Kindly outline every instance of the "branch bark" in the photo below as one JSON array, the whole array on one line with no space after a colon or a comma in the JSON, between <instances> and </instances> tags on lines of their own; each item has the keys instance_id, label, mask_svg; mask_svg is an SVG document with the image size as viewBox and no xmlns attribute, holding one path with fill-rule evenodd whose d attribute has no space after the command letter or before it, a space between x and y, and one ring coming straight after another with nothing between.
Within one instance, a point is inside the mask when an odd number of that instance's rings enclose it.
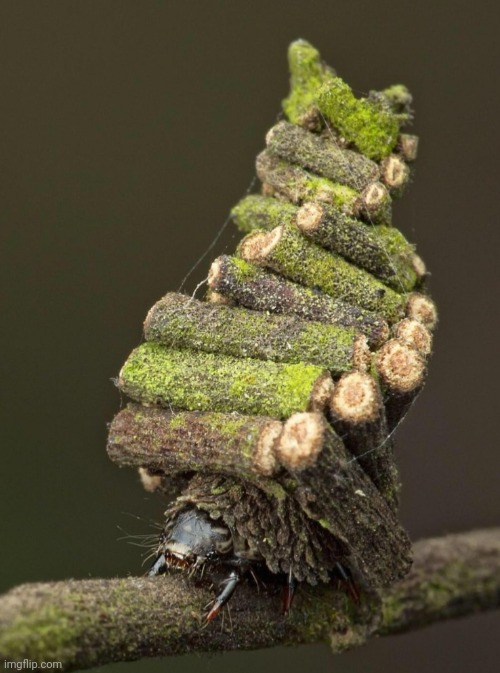
<instances>
[{"instance_id":1,"label":"branch bark","mask_svg":"<svg viewBox=\"0 0 500 673\"><path fill-rule=\"evenodd\" d=\"M359 606L353 605L343 592L332 586L307 587L298 593L291 615L285 620L280 613L280 601L273 587L258 592L252 583L240 588L231 603L231 621L215 622L205 628L203 606L212 598L209 589L198 587L184 575L174 574L159 578L142 578L74 580L53 583L21 585L0 598L0 660L62 661L65 671L86 669L113 662L186 653L240 649L254 649L279 645L330 641L334 653L362 644L372 637L408 631L440 621L500 607L500 528L424 540L415 544L415 565L404 579L380 594L364 594Z\"/></svg>"}]
</instances>

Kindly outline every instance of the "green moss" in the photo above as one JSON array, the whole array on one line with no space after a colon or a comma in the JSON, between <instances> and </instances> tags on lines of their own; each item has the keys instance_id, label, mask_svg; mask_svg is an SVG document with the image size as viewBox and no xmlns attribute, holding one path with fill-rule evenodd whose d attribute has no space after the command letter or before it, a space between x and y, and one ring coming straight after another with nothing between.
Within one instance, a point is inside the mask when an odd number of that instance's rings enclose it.
<instances>
[{"instance_id":1,"label":"green moss","mask_svg":"<svg viewBox=\"0 0 500 673\"><path fill-rule=\"evenodd\" d=\"M215 432L228 436L228 438L237 434L240 429L245 425L246 421L245 417L240 417L236 415L232 416L228 416L227 414L223 414L213 413L203 417L207 427Z\"/></svg>"},{"instance_id":2,"label":"green moss","mask_svg":"<svg viewBox=\"0 0 500 673\"><path fill-rule=\"evenodd\" d=\"M242 232L248 233L256 229L260 229L270 231L278 225L294 222L298 208L292 204L278 200L274 198L260 195L249 195L243 199L232 209L231 214L236 225Z\"/></svg>"},{"instance_id":3,"label":"green moss","mask_svg":"<svg viewBox=\"0 0 500 673\"><path fill-rule=\"evenodd\" d=\"M259 485L259 488L263 491L268 495L274 498L281 503L285 502L288 497L288 495L282 486L278 482L271 479L262 479L258 481Z\"/></svg>"},{"instance_id":4,"label":"green moss","mask_svg":"<svg viewBox=\"0 0 500 673\"><path fill-rule=\"evenodd\" d=\"M334 530L331 523L326 519L322 518L321 518L317 520L317 523L323 528L330 531L330 532L334 533Z\"/></svg>"},{"instance_id":5,"label":"green moss","mask_svg":"<svg viewBox=\"0 0 500 673\"><path fill-rule=\"evenodd\" d=\"M230 258L232 271L234 272L238 280L242 282L249 282L255 279L259 272L259 269L255 266L238 257L235 256Z\"/></svg>"},{"instance_id":6,"label":"green moss","mask_svg":"<svg viewBox=\"0 0 500 673\"><path fill-rule=\"evenodd\" d=\"M296 227L284 227L282 238L265 260L265 265L294 281L306 286L319 288L327 294L382 315L387 321L391 323L403 317L406 301L405 296L397 293L365 271L349 263L342 258L331 253L305 238Z\"/></svg>"},{"instance_id":7,"label":"green moss","mask_svg":"<svg viewBox=\"0 0 500 673\"><path fill-rule=\"evenodd\" d=\"M350 88L340 77L336 77L325 85L317 93L317 99L319 108L332 125L339 129L348 141L353 143L364 154L373 160L379 160L388 155L396 145L399 132L400 118L378 99L357 99Z\"/></svg>"},{"instance_id":8,"label":"green moss","mask_svg":"<svg viewBox=\"0 0 500 673\"><path fill-rule=\"evenodd\" d=\"M353 363L353 352L356 335L355 328L314 323L292 316L275 315L202 302L179 294L171 293L157 303L149 313L145 333L147 341L157 341L172 348L223 354L239 358L253 358L266 361L316 364L337 373L351 370Z\"/></svg>"},{"instance_id":9,"label":"green moss","mask_svg":"<svg viewBox=\"0 0 500 673\"><path fill-rule=\"evenodd\" d=\"M173 350L156 343L145 343L133 351L124 366L120 375L119 386L127 395L140 402L157 403L168 407L172 405L181 409L208 411L238 411L243 413L281 418L286 418L296 411L303 411L307 409L314 384L324 369L312 365L296 364L283 364L198 352Z\"/></svg>"},{"instance_id":10,"label":"green moss","mask_svg":"<svg viewBox=\"0 0 500 673\"><path fill-rule=\"evenodd\" d=\"M169 421L169 425L172 430L181 430L186 428L188 420L180 414L176 414L171 417Z\"/></svg>"},{"instance_id":11,"label":"green moss","mask_svg":"<svg viewBox=\"0 0 500 673\"><path fill-rule=\"evenodd\" d=\"M291 89L289 96L282 103L285 114L292 123L301 124L317 107L316 102L317 92L323 84L332 80L334 76L332 72L324 66L321 61L319 52L310 44L303 40L298 40L289 45L288 58L291 77L290 81Z\"/></svg>"},{"instance_id":12,"label":"green moss","mask_svg":"<svg viewBox=\"0 0 500 673\"><path fill-rule=\"evenodd\" d=\"M407 87L401 84L396 84L385 89L382 93L391 109L398 117L401 124L406 122L410 119L411 115L410 107L412 102L412 96Z\"/></svg>"},{"instance_id":13,"label":"green moss","mask_svg":"<svg viewBox=\"0 0 500 673\"><path fill-rule=\"evenodd\" d=\"M353 143L361 152L371 159L379 160L388 155L396 145L401 123L408 119L411 96L404 85L395 85L387 89L381 94L374 93L367 98L357 99L349 86L321 63L319 52L307 42L300 40L290 45L288 56L291 76L291 90L289 95L283 102L283 108L289 120L293 123L302 125L320 111L333 126L337 128L348 141Z\"/></svg>"},{"instance_id":14,"label":"green moss","mask_svg":"<svg viewBox=\"0 0 500 673\"><path fill-rule=\"evenodd\" d=\"M442 615L446 613L447 607L452 607L457 599L463 598L463 586L468 587L470 592L475 583L482 585L478 595L485 595L484 579L477 579L474 569L466 564L459 561L454 561L445 566L440 568L439 573L432 574L426 578L420 578L418 585L418 596L410 596L410 600L415 601L426 609L422 611L422 623L432 623L434 615ZM394 593L383 597L382 610L382 623L380 629L380 633L396 631L400 622L403 626L406 620L406 614L409 608L409 599L407 591L400 593ZM492 581L492 591L495 591L495 582Z\"/></svg>"},{"instance_id":15,"label":"green moss","mask_svg":"<svg viewBox=\"0 0 500 673\"><path fill-rule=\"evenodd\" d=\"M8 654L10 660L20 661L27 658L38 662L73 658L77 641L75 630L77 628L72 623L63 609L48 603L38 610L18 617L0 634L0 651ZM71 601L71 595L67 597Z\"/></svg>"},{"instance_id":16,"label":"green moss","mask_svg":"<svg viewBox=\"0 0 500 673\"><path fill-rule=\"evenodd\" d=\"M408 292L414 289L417 280L417 274L414 267L414 247L408 243L402 234L395 228L382 225L369 225L351 217L332 206L322 205L323 217L318 228L312 231L304 231L304 235L325 248L338 254L359 268L365 269L397 292Z\"/></svg>"},{"instance_id":17,"label":"green moss","mask_svg":"<svg viewBox=\"0 0 500 673\"><path fill-rule=\"evenodd\" d=\"M355 190L347 186L335 183L326 178L319 177L309 174L304 183L301 201L315 201L317 200L324 201L327 195L330 202L334 204L341 209L351 213L359 197L359 193ZM296 188L296 184L291 184L290 189Z\"/></svg>"}]
</instances>

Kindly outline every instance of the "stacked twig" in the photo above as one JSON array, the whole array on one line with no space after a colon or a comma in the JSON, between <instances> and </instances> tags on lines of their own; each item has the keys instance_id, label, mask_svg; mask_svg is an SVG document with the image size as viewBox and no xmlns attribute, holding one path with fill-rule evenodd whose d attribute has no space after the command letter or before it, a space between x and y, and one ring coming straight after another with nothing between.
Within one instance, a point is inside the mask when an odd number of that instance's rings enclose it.
<instances>
[{"instance_id":1,"label":"stacked twig","mask_svg":"<svg viewBox=\"0 0 500 673\"><path fill-rule=\"evenodd\" d=\"M266 148L256 160L263 193L245 197L231 212L236 226L246 234L233 256L218 257L210 268L206 302L175 293L166 294L149 312L144 327L146 342L134 350L122 369L117 385L136 402L118 414L110 426L108 452L118 464L140 466L147 488L165 488L174 476L193 477L173 508L195 503L251 541L273 572L292 572L297 579L326 580L339 558L369 587L388 585L408 571L411 546L396 517L399 485L391 435L423 386L437 309L425 292L426 268L413 247L392 224L392 199L400 195L409 180L418 138L400 131L410 118L410 94L401 85L356 100L348 86L320 61L318 52L302 40L290 46L291 93L284 103L285 116L266 136Z\"/></svg>"}]
</instances>

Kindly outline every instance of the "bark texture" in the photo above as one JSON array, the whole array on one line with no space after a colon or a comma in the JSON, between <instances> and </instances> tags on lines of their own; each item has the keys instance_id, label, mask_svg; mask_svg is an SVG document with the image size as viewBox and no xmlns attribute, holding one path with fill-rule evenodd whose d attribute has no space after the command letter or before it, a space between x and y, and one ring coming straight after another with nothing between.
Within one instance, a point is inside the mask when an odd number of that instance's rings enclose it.
<instances>
[{"instance_id":1,"label":"bark texture","mask_svg":"<svg viewBox=\"0 0 500 673\"><path fill-rule=\"evenodd\" d=\"M65 671L81 670L113 662L197 652L251 649L305 643L330 642L334 653L360 645L372 637L413 630L433 623L500 607L500 529L490 529L420 541L414 547L415 561L411 571L403 580L381 593L363 596L359 606L352 605L346 595L333 585L320 585L298 593L290 616L286 620L281 616L279 594L272 585L258 592L251 581L241 587L231 602L232 626L227 619L222 629L219 620L204 629L203 607L212 595L207 587L198 587L183 574L174 573L156 578L135 577L112 579L79 580L21 585L0 598L0 660L62 661Z\"/></svg>"}]
</instances>

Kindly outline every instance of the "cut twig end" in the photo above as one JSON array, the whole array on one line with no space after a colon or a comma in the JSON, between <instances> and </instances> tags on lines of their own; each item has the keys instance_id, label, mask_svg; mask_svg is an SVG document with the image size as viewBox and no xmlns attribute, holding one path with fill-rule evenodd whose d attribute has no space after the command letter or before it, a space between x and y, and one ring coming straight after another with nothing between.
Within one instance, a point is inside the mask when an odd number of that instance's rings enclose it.
<instances>
[{"instance_id":1,"label":"cut twig end","mask_svg":"<svg viewBox=\"0 0 500 673\"><path fill-rule=\"evenodd\" d=\"M323 445L325 433L325 422L323 416L318 413L303 412L294 414L286 421L276 451L278 458L283 466L294 471L300 471L315 464Z\"/></svg>"},{"instance_id":2,"label":"cut twig end","mask_svg":"<svg viewBox=\"0 0 500 673\"><path fill-rule=\"evenodd\" d=\"M425 295L415 292L409 296L406 313L408 317L422 322L429 330L433 330L437 324L438 318L436 306L432 300Z\"/></svg>"},{"instance_id":3,"label":"cut twig end","mask_svg":"<svg viewBox=\"0 0 500 673\"><path fill-rule=\"evenodd\" d=\"M390 190L400 190L408 182L409 176L409 171L408 167L402 158L394 154L392 154L382 161L381 168L383 181Z\"/></svg>"},{"instance_id":4,"label":"cut twig end","mask_svg":"<svg viewBox=\"0 0 500 673\"><path fill-rule=\"evenodd\" d=\"M211 303L214 304L229 306L234 306L235 302L228 297L216 291L209 289L206 296L206 300Z\"/></svg>"},{"instance_id":5,"label":"cut twig end","mask_svg":"<svg viewBox=\"0 0 500 673\"><path fill-rule=\"evenodd\" d=\"M152 493L160 489L162 483L162 479L161 475L154 474L150 472L147 468L143 467L139 467L138 472L143 488L148 492Z\"/></svg>"},{"instance_id":6,"label":"cut twig end","mask_svg":"<svg viewBox=\"0 0 500 673\"><path fill-rule=\"evenodd\" d=\"M366 206L371 207L377 206L387 200L388 196L387 190L384 185L380 182L373 182L365 188L362 194L364 202Z\"/></svg>"},{"instance_id":7,"label":"cut twig end","mask_svg":"<svg viewBox=\"0 0 500 673\"><path fill-rule=\"evenodd\" d=\"M369 374L361 372L352 372L345 375L337 382L330 404L330 412L334 418L356 424L367 423L374 421L379 416L382 403L380 392L378 386L375 381Z\"/></svg>"},{"instance_id":8,"label":"cut twig end","mask_svg":"<svg viewBox=\"0 0 500 673\"><path fill-rule=\"evenodd\" d=\"M411 265L417 276L418 280L422 280L427 274L427 269L425 263L422 258L418 254L414 254L411 261Z\"/></svg>"},{"instance_id":9,"label":"cut twig end","mask_svg":"<svg viewBox=\"0 0 500 673\"><path fill-rule=\"evenodd\" d=\"M271 476L276 472L277 466L277 461L275 453L276 443L282 432L283 428L283 424L278 421L271 421L262 429L255 448L253 459L256 472L264 476Z\"/></svg>"},{"instance_id":10,"label":"cut twig end","mask_svg":"<svg viewBox=\"0 0 500 673\"><path fill-rule=\"evenodd\" d=\"M375 356L375 361L377 370L382 380L391 391L399 394L406 393L418 388L423 384L425 372L425 365L423 360L415 349L410 347L398 339L392 339L382 346Z\"/></svg>"},{"instance_id":11,"label":"cut twig end","mask_svg":"<svg viewBox=\"0 0 500 673\"><path fill-rule=\"evenodd\" d=\"M320 224L324 209L320 204L312 202L307 202L301 207L297 213L297 226L304 232L312 232L316 230Z\"/></svg>"},{"instance_id":12,"label":"cut twig end","mask_svg":"<svg viewBox=\"0 0 500 673\"><path fill-rule=\"evenodd\" d=\"M364 335L360 334L355 337L353 351L353 364L355 369L362 371L366 371L370 365L371 359L371 352L369 347L367 338Z\"/></svg>"},{"instance_id":13,"label":"cut twig end","mask_svg":"<svg viewBox=\"0 0 500 673\"><path fill-rule=\"evenodd\" d=\"M327 409L335 386L331 375L326 371L320 375L314 384L310 398L309 411L321 413Z\"/></svg>"},{"instance_id":14,"label":"cut twig end","mask_svg":"<svg viewBox=\"0 0 500 673\"><path fill-rule=\"evenodd\" d=\"M240 244L240 255L244 260L258 264L263 262L266 258L278 244L283 234L283 226L279 226L267 233L258 231L247 236Z\"/></svg>"},{"instance_id":15,"label":"cut twig end","mask_svg":"<svg viewBox=\"0 0 500 673\"><path fill-rule=\"evenodd\" d=\"M394 326L394 336L407 345L415 349L420 353L425 356L430 354L432 349L432 335L422 322L409 318L405 318Z\"/></svg>"},{"instance_id":16,"label":"cut twig end","mask_svg":"<svg viewBox=\"0 0 500 673\"><path fill-rule=\"evenodd\" d=\"M414 135L408 134L401 134L399 138L398 147L403 157L406 162L412 162L416 160L418 151L418 137Z\"/></svg>"}]
</instances>

